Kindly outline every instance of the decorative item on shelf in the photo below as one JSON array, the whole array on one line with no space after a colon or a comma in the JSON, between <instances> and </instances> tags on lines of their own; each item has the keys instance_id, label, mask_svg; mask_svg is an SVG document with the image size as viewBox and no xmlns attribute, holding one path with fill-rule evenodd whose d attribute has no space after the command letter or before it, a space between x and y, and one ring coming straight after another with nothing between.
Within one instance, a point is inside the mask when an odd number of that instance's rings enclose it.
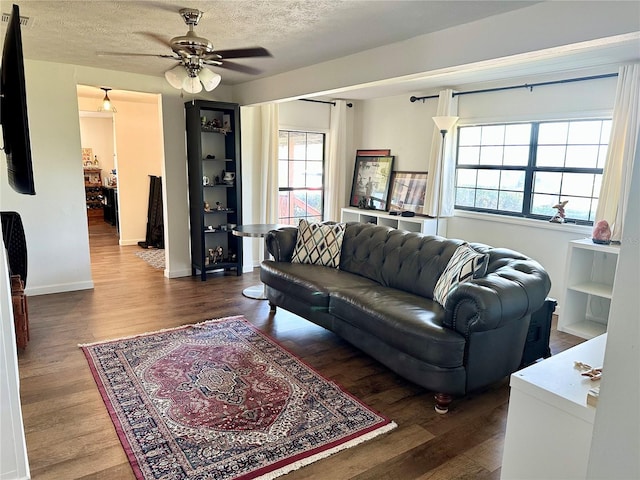
<instances>
[{"instance_id":1,"label":"decorative item on shelf","mask_svg":"<svg viewBox=\"0 0 640 480\"><path fill-rule=\"evenodd\" d=\"M214 264L221 263L223 260L223 247L221 246L216 246L215 248L211 249L209 249L210 263L210 264Z\"/></svg>"},{"instance_id":2,"label":"decorative item on shelf","mask_svg":"<svg viewBox=\"0 0 640 480\"><path fill-rule=\"evenodd\" d=\"M213 184L218 185L220 184L220 178L219 176L215 176L214 181L215 183Z\"/></svg>"},{"instance_id":3,"label":"decorative item on shelf","mask_svg":"<svg viewBox=\"0 0 640 480\"><path fill-rule=\"evenodd\" d=\"M117 185L117 176L116 169L112 169L108 178L107 179L107 185L112 187L116 187Z\"/></svg>"},{"instance_id":4,"label":"decorative item on shelf","mask_svg":"<svg viewBox=\"0 0 640 480\"><path fill-rule=\"evenodd\" d=\"M427 172L392 172L391 189L389 204L390 210L409 211L419 214L423 212L427 181Z\"/></svg>"},{"instance_id":5,"label":"decorative item on shelf","mask_svg":"<svg viewBox=\"0 0 640 480\"><path fill-rule=\"evenodd\" d=\"M581 376L587 377L592 381L600 380L602 376L603 368L601 367L593 367L585 363L578 361L574 361L574 368L578 369L581 373Z\"/></svg>"},{"instance_id":6,"label":"decorative item on shelf","mask_svg":"<svg viewBox=\"0 0 640 480\"><path fill-rule=\"evenodd\" d=\"M207 120L206 116L202 116L201 119L201 125L205 126L207 124Z\"/></svg>"},{"instance_id":7,"label":"decorative item on shelf","mask_svg":"<svg viewBox=\"0 0 640 480\"><path fill-rule=\"evenodd\" d=\"M223 114L222 128L227 132L231 132L231 120L230 115L226 114Z\"/></svg>"},{"instance_id":8,"label":"decorative item on shelf","mask_svg":"<svg viewBox=\"0 0 640 480\"><path fill-rule=\"evenodd\" d=\"M93 165L96 167L100 166L99 165L99 162L97 156L98 155L94 155Z\"/></svg>"},{"instance_id":9,"label":"decorative item on shelf","mask_svg":"<svg viewBox=\"0 0 640 480\"><path fill-rule=\"evenodd\" d=\"M362 155L358 154L356 160L350 200L350 206L355 206L362 208L376 210L387 210L388 196L391 174L393 167L394 156L388 156Z\"/></svg>"},{"instance_id":10,"label":"decorative item on shelf","mask_svg":"<svg viewBox=\"0 0 640 480\"><path fill-rule=\"evenodd\" d=\"M205 201L204 204L204 211L207 212L211 211L209 203Z\"/></svg>"},{"instance_id":11,"label":"decorative item on shelf","mask_svg":"<svg viewBox=\"0 0 640 480\"><path fill-rule=\"evenodd\" d=\"M92 159L93 157L92 148L82 148L82 157L83 167L91 167L93 164Z\"/></svg>"},{"instance_id":12,"label":"decorative item on shelf","mask_svg":"<svg viewBox=\"0 0 640 480\"><path fill-rule=\"evenodd\" d=\"M227 231L227 225L225 224L220 224L218 228L221 231Z\"/></svg>"},{"instance_id":13,"label":"decorative item on shelf","mask_svg":"<svg viewBox=\"0 0 640 480\"><path fill-rule=\"evenodd\" d=\"M609 225L606 220L601 220L595 223L592 235L592 242L598 244L607 245L611 243L611 235L612 233Z\"/></svg>"},{"instance_id":14,"label":"decorative item on shelf","mask_svg":"<svg viewBox=\"0 0 640 480\"><path fill-rule=\"evenodd\" d=\"M227 172L229 171L225 172L223 178L223 182L228 185L233 185L235 180L236 174L233 172Z\"/></svg>"},{"instance_id":15,"label":"decorative item on shelf","mask_svg":"<svg viewBox=\"0 0 640 480\"><path fill-rule=\"evenodd\" d=\"M226 208L220 203L222 202L216 201L216 210L226 210Z\"/></svg>"},{"instance_id":16,"label":"decorative item on shelf","mask_svg":"<svg viewBox=\"0 0 640 480\"><path fill-rule=\"evenodd\" d=\"M565 200L560 202L552 207L552 208L557 209L557 213L549 220L549 222L556 223L564 223L565 221L565 207L569 200Z\"/></svg>"},{"instance_id":17,"label":"decorative item on shelf","mask_svg":"<svg viewBox=\"0 0 640 480\"><path fill-rule=\"evenodd\" d=\"M210 180L208 176L203 176L203 186L208 186L210 184Z\"/></svg>"},{"instance_id":18,"label":"decorative item on shelf","mask_svg":"<svg viewBox=\"0 0 640 480\"><path fill-rule=\"evenodd\" d=\"M211 160L215 159L215 155L210 154L209 153L206 157L207 160Z\"/></svg>"}]
</instances>

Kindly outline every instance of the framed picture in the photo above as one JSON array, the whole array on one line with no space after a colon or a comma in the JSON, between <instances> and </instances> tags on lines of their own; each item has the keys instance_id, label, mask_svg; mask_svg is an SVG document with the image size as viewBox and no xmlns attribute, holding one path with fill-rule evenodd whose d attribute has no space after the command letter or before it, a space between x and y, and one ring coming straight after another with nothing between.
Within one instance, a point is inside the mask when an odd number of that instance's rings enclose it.
<instances>
[{"instance_id":1,"label":"framed picture","mask_svg":"<svg viewBox=\"0 0 640 480\"><path fill-rule=\"evenodd\" d=\"M423 211L424 206L427 181L427 172L393 172L391 183L391 193L389 199L389 209L399 211L410 211L421 215Z\"/></svg>"},{"instance_id":2,"label":"framed picture","mask_svg":"<svg viewBox=\"0 0 640 480\"><path fill-rule=\"evenodd\" d=\"M350 199L350 206L379 210L387 210L387 206L391 173L393 169L394 156L359 156L356 157L355 168Z\"/></svg>"}]
</instances>

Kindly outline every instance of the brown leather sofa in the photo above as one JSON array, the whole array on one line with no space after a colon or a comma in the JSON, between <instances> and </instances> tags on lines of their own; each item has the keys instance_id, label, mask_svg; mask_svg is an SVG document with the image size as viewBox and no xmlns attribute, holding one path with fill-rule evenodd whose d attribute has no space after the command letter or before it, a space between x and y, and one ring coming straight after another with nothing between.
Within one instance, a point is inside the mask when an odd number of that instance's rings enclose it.
<instances>
[{"instance_id":1,"label":"brown leather sofa","mask_svg":"<svg viewBox=\"0 0 640 480\"><path fill-rule=\"evenodd\" d=\"M445 413L454 396L461 396L502 379L518 369L521 362L531 314L543 305L550 288L549 276L539 263L515 251L478 244L471 244L478 252L490 254L486 275L460 284L447 298L444 307L433 299L434 287L456 249L464 241L420 234L370 224L348 223L345 228L338 268L302 263L291 263L298 231L294 226L272 231L265 237L266 248L273 258L262 262L260 277L266 286L266 294L273 310L279 306L334 332L403 377L435 393L437 412Z\"/></svg>"}]
</instances>

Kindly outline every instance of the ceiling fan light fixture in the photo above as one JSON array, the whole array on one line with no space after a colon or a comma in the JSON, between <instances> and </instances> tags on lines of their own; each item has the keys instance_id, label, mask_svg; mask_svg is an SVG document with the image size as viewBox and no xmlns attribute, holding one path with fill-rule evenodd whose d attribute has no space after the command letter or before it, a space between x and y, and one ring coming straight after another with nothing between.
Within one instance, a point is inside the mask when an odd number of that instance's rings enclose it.
<instances>
[{"instance_id":1,"label":"ceiling fan light fixture","mask_svg":"<svg viewBox=\"0 0 640 480\"><path fill-rule=\"evenodd\" d=\"M108 96L108 91L112 90L110 89L112 88L105 87L100 87L105 93L105 95L101 103L98 108L98 111L102 112L103 111L115 113L117 113L117 111L115 107Z\"/></svg>"},{"instance_id":2,"label":"ceiling fan light fixture","mask_svg":"<svg viewBox=\"0 0 640 480\"><path fill-rule=\"evenodd\" d=\"M165 72L165 78L169 84L173 87L177 89L182 89L183 83L188 77L188 73L183 66L179 64L175 67Z\"/></svg>"},{"instance_id":3,"label":"ceiling fan light fixture","mask_svg":"<svg viewBox=\"0 0 640 480\"><path fill-rule=\"evenodd\" d=\"M218 74L205 67L203 67L198 74L198 77L203 86L206 91L211 91L215 89L219 85L221 81L221 76Z\"/></svg>"},{"instance_id":4,"label":"ceiling fan light fixture","mask_svg":"<svg viewBox=\"0 0 640 480\"><path fill-rule=\"evenodd\" d=\"M201 92L203 87L198 77L193 77L187 76L184 80L182 84L182 88L185 92L190 93L197 93Z\"/></svg>"}]
</instances>

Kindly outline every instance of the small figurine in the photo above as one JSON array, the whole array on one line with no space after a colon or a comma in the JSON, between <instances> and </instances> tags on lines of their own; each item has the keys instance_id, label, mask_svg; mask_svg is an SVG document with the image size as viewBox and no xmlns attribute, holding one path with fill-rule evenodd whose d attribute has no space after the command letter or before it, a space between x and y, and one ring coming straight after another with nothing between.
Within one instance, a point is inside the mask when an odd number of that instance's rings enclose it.
<instances>
[{"instance_id":1,"label":"small figurine","mask_svg":"<svg viewBox=\"0 0 640 480\"><path fill-rule=\"evenodd\" d=\"M606 220L601 220L595 223L592 235L592 239L593 243L607 245L611 243L611 230L609 225Z\"/></svg>"},{"instance_id":2,"label":"small figurine","mask_svg":"<svg viewBox=\"0 0 640 480\"><path fill-rule=\"evenodd\" d=\"M216 201L216 209L219 210L225 210L225 207L220 203L222 202Z\"/></svg>"},{"instance_id":3,"label":"small figurine","mask_svg":"<svg viewBox=\"0 0 640 480\"><path fill-rule=\"evenodd\" d=\"M569 201L565 200L553 206L552 208L557 209L557 212L549 221L553 223L564 223L565 219L565 210L564 208L568 202Z\"/></svg>"},{"instance_id":4,"label":"small figurine","mask_svg":"<svg viewBox=\"0 0 640 480\"><path fill-rule=\"evenodd\" d=\"M204 204L204 210L205 212L209 212L210 211L210 207L209 203L205 201Z\"/></svg>"}]
</instances>

